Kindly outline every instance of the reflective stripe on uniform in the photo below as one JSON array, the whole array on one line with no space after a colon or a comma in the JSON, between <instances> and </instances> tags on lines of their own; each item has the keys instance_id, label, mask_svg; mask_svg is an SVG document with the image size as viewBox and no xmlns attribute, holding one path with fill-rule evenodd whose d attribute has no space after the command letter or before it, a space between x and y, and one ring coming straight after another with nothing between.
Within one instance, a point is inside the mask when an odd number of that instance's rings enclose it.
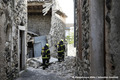
<instances>
[{"instance_id":1,"label":"reflective stripe on uniform","mask_svg":"<svg viewBox=\"0 0 120 80\"><path fill-rule=\"evenodd\" d=\"M64 52L64 50L60 50L62 51L57 51L60 52Z\"/></svg>"},{"instance_id":2,"label":"reflective stripe on uniform","mask_svg":"<svg viewBox=\"0 0 120 80\"><path fill-rule=\"evenodd\" d=\"M60 45L57 45L57 49L59 46Z\"/></svg>"},{"instance_id":3,"label":"reflective stripe on uniform","mask_svg":"<svg viewBox=\"0 0 120 80\"><path fill-rule=\"evenodd\" d=\"M63 44L59 46L64 46L64 44Z\"/></svg>"},{"instance_id":4,"label":"reflective stripe on uniform","mask_svg":"<svg viewBox=\"0 0 120 80\"><path fill-rule=\"evenodd\" d=\"M62 51L58 51L58 53L60 52L64 52Z\"/></svg>"},{"instance_id":5,"label":"reflective stripe on uniform","mask_svg":"<svg viewBox=\"0 0 120 80\"><path fill-rule=\"evenodd\" d=\"M42 50L42 53L44 53L44 50Z\"/></svg>"},{"instance_id":6,"label":"reflective stripe on uniform","mask_svg":"<svg viewBox=\"0 0 120 80\"><path fill-rule=\"evenodd\" d=\"M47 55L44 57L41 58L43 59L47 59L48 58Z\"/></svg>"},{"instance_id":7,"label":"reflective stripe on uniform","mask_svg":"<svg viewBox=\"0 0 120 80\"><path fill-rule=\"evenodd\" d=\"M42 57L42 59L48 59L48 57Z\"/></svg>"},{"instance_id":8,"label":"reflective stripe on uniform","mask_svg":"<svg viewBox=\"0 0 120 80\"><path fill-rule=\"evenodd\" d=\"M46 52L50 50L48 48L45 52L48 53Z\"/></svg>"}]
</instances>

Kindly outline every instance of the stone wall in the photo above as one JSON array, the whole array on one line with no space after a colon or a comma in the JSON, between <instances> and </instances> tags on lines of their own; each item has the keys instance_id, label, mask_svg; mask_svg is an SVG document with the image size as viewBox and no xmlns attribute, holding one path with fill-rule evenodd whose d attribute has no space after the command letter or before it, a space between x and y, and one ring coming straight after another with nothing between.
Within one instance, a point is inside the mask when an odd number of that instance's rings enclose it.
<instances>
[{"instance_id":1,"label":"stone wall","mask_svg":"<svg viewBox=\"0 0 120 80\"><path fill-rule=\"evenodd\" d=\"M109 53L109 50L110 46L108 42L109 40L108 36L110 31L111 23L110 15L111 11L112 4L112 0L106 0L105 8L106 6L105 10L106 9L105 15L106 21L106 26L105 24L106 28L105 26L106 32L106 75L108 76L112 76L113 75L113 71L111 70L113 66L113 70L114 69L113 62L113 55Z\"/></svg>"},{"instance_id":2,"label":"stone wall","mask_svg":"<svg viewBox=\"0 0 120 80\"><path fill-rule=\"evenodd\" d=\"M59 41L61 40L59 39L65 39L65 26L66 26L64 22L56 16L57 14L55 16L55 13L52 17L52 22L50 32L48 36L48 41L51 49L51 53L54 53L55 55L56 51L55 46L58 42ZM58 14L58 16L59 16L59 15Z\"/></svg>"},{"instance_id":3,"label":"stone wall","mask_svg":"<svg viewBox=\"0 0 120 80\"><path fill-rule=\"evenodd\" d=\"M81 19L82 23L81 24L77 23L76 30L78 33L76 35L77 36L81 35L79 33L81 33L82 42L82 46L80 46L82 49L82 53L81 53L77 50L79 49L78 45L77 48L76 63L76 76L89 76L90 70L90 63L89 59L90 55L90 49L89 45L90 47L89 38L90 27L89 22L89 1L87 0L81 0L81 4L80 5L82 7L77 8L78 13L77 11L78 14L80 9L81 18L83 19ZM80 28L81 26L82 32L78 32ZM78 0L76 5L79 5L79 2ZM78 42L80 38L79 36L78 41L76 38L77 42L78 43L80 42ZM80 58L81 56L81 60Z\"/></svg>"},{"instance_id":4,"label":"stone wall","mask_svg":"<svg viewBox=\"0 0 120 80\"><path fill-rule=\"evenodd\" d=\"M106 75L111 76L111 75L114 76L119 76L120 78L120 73L119 68L120 70L120 63L119 65L120 59L120 53L119 55L120 49L120 44L119 46L120 42L120 24L119 19L120 21L120 14L119 16L120 12L119 10L120 6L120 1L118 0L106 0L106 44L107 42L106 48L107 46L106 50L107 48L106 63L107 61L106 65L107 69L106 71Z\"/></svg>"},{"instance_id":5,"label":"stone wall","mask_svg":"<svg viewBox=\"0 0 120 80\"><path fill-rule=\"evenodd\" d=\"M35 33L41 36L44 35L48 35L50 31L51 25L51 15L50 14L48 15L43 16L41 13L41 15L37 14L39 15L30 14L32 15L28 15L28 31L34 32Z\"/></svg>"},{"instance_id":6,"label":"stone wall","mask_svg":"<svg viewBox=\"0 0 120 80\"><path fill-rule=\"evenodd\" d=\"M6 36L4 31L4 27L6 26L4 26L6 22L5 8L5 6L4 8L5 3L1 1L0 2L0 77L4 79L3 80L7 79L6 78L5 68L4 70L4 68L6 65L4 53L5 53L5 43L6 37L4 36ZM4 66L4 67L3 67L3 66Z\"/></svg>"},{"instance_id":7,"label":"stone wall","mask_svg":"<svg viewBox=\"0 0 120 80\"><path fill-rule=\"evenodd\" d=\"M76 10L76 14L79 18L79 11L81 14L81 26L80 23L79 25L80 21L77 17L75 20L76 20L76 36L76 44L80 45L78 41L79 41L80 37L79 36L81 32L82 36L81 34L82 39L82 43L81 48L82 46L82 51L80 54L79 51L79 47L76 45L77 49L76 64L76 75L79 76L93 75L96 76L116 76L120 77L120 70L119 72L120 67L119 63L120 61L119 56L120 58L120 53L119 55L120 49L120 26L119 28L120 22L119 24L120 14L119 16L120 1L116 0L96 0L78 0L76 4L74 4L78 6L74 8L78 10ZM80 26L81 28L82 26L82 32L78 31ZM80 59L81 56L79 55L82 53L82 59ZM80 1L80 5L78 8L79 1ZM109 80L116 80L114 79L106 79ZM89 16L90 13L90 18Z\"/></svg>"},{"instance_id":8,"label":"stone wall","mask_svg":"<svg viewBox=\"0 0 120 80\"><path fill-rule=\"evenodd\" d=\"M33 15L33 14L28 16L29 20L28 18L28 26L29 26L28 30L38 34L41 36L42 35L46 35L47 37L48 42L50 47L50 49L52 56L57 57L56 56L56 49L55 45L59 42L57 41L60 41L60 39L65 39L65 28L66 24L65 23L65 18L67 17L63 16L64 14L60 9L59 5L57 1L58 0L52 0L52 2L45 3L43 6L42 4L43 8L41 15ZM57 12L58 10L58 14ZM59 13L60 11L60 15ZM55 56L54 55L55 53Z\"/></svg>"},{"instance_id":9,"label":"stone wall","mask_svg":"<svg viewBox=\"0 0 120 80\"><path fill-rule=\"evenodd\" d=\"M82 59L84 64L83 68L84 66L83 76L89 76L90 72L90 45L89 40L90 40L89 36L90 30L89 14L89 0L82 0L81 7L82 5Z\"/></svg>"},{"instance_id":10,"label":"stone wall","mask_svg":"<svg viewBox=\"0 0 120 80\"><path fill-rule=\"evenodd\" d=\"M0 14L1 12L0 17L0 49L1 47L0 52L0 76L2 80L14 80L12 79L18 76L18 42L17 44L18 37L18 33L17 35L18 29L18 25L23 25L27 28L26 24L27 25L26 21L27 23L27 20L26 7L27 9L26 2L27 4L26 0L16 0L18 1L11 0L5 1L7 0L4 0L0 1Z\"/></svg>"},{"instance_id":11,"label":"stone wall","mask_svg":"<svg viewBox=\"0 0 120 80\"><path fill-rule=\"evenodd\" d=\"M52 12L51 23L51 28L49 34L47 38L48 38L48 42L50 46L50 49L53 57L54 56L55 58L56 54L55 55L56 51L56 47L55 46L58 42L59 41L61 40L59 39L64 39L65 41L65 28L66 26L65 21L65 17L63 17L63 16L56 13L57 10L59 10L59 7L57 6L59 6L57 2L57 0L53 0Z\"/></svg>"},{"instance_id":12,"label":"stone wall","mask_svg":"<svg viewBox=\"0 0 120 80\"><path fill-rule=\"evenodd\" d=\"M104 76L105 74L105 64L104 66L105 60L104 61L105 57L104 59L105 53L105 35L104 26L105 28L104 23L104 0L90 0L90 41L91 43L90 48L91 54L90 59L91 63L90 68L91 70L90 75L95 76ZM94 78L93 80L95 80Z\"/></svg>"}]
</instances>

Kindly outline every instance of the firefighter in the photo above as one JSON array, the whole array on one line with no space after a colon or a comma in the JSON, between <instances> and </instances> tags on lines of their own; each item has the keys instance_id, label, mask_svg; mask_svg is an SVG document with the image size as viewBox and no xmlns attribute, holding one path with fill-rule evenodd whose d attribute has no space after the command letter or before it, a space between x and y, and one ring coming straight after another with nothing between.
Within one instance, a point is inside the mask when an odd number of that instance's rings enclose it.
<instances>
[{"instance_id":1,"label":"firefighter","mask_svg":"<svg viewBox=\"0 0 120 80\"><path fill-rule=\"evenodd\" d=\"M61 61L62 56L61 49L59 42L58 43L57 47L58 49L58 62L62 62Z\"/></svg>"},{"instance_id":2,"label":"firefighter","mask_svg":"<svg viewBox=\"0 0 120 80\"><path fill-rule=\"evenodd\" d=\"M61 39L59 43L58 41L58 47L57 45L58 51L58 60L59 62L64 61L64 56L65 46L62 39Z\"/></svg>"},{"instance_id":3,"label":"firefighter","mask_svg":"<svg viewBox=\"0 0 120 80\"><path fill-rule=\"evenodd\" d=\"M42 50L42 57L43 67L43 71L47 66L47 61L48 57L46 52L45 51L45 47L43 47Z\"/></svg>"},{"instance_id":4,"label":"firefighter","mask_svg":"<svg viewBox=\"0 0 120 80\"><path fill-rule=\"evenodd\" d=\"M60 45L62 49L62 61L64 61L65 51L65 45L63 41L63 39L61 39L60 44Z\"/></svg>"},{"instance_id":5,"label":"firefighter","mask_svg":"<svg viewBox=\"0 0 120 80\"><path fill-rule=\"evenodd\" d=\"M47 42L44 48L45 48L45 53L46 53L48 58L47 59L47 63L46 64L48 68L50 58L50 54L49 45Z\"/></svg>"}]
</instances>

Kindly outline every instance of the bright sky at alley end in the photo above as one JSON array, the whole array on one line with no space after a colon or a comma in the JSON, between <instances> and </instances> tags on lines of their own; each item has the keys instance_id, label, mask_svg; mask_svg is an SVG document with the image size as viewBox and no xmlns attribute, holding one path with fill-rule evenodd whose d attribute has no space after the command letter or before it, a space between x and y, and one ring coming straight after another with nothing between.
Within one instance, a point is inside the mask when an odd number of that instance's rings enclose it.
<instances>
[{"instance_id":1,"label":"bright sky at alley end","mask_svg":"<svg viewBox=\"0 0 120 80\"><path fill-rule=\"evenodd\" d=\"M74 7L73 0L58 0L61 8L62 8L63 12L69 17L66 19L66 23L74 23Z\"/></svg>"}]
</instances>

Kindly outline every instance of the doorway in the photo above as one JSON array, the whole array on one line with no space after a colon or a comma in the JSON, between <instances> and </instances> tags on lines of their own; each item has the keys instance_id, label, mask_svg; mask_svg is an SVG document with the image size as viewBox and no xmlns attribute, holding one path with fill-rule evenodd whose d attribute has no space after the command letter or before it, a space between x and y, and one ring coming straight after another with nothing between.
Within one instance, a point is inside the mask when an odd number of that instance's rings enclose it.
<instances>
[{"instance_id":1,"label":"doorway","mask_svg":"<svg viewBox=\"0 0 120 80\"><path fill-rule=\"evenodd\" d=\"M25 37L25 33L24 26L18 26L23 28L19 28L18 33L18 49L19 53L18 51L19 55L18 57L19 63L19 71L26 69L25 68L25 64L26 66L25 61L26 55L25 57L26 51L26 47L25 42L26 44Z\"/></svg>"}]
</instances>

